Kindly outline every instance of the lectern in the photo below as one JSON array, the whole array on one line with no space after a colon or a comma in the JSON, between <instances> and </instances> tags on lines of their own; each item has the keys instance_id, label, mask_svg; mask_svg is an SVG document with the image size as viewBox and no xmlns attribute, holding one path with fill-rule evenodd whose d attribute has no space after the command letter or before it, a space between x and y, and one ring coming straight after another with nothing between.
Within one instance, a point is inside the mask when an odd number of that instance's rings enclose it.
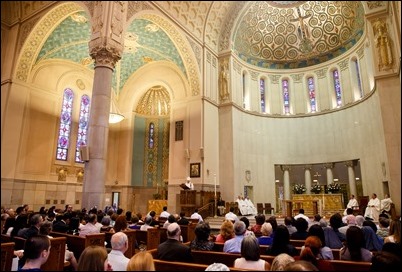
<instances>
[{"instance_id":1,"label":"lectern","mask_svg":"<svg viewBox=\"0 0 402 272\"><path fill-rule=\"evenodd\" d=\"M191 190L183 183L179 186L184 189L180 191L180 203L181 209L184 213L185 211L185 216L192 216L190 215L194 212L196 205L196 192L195 190Z\"/></svg>"}]
</instances>

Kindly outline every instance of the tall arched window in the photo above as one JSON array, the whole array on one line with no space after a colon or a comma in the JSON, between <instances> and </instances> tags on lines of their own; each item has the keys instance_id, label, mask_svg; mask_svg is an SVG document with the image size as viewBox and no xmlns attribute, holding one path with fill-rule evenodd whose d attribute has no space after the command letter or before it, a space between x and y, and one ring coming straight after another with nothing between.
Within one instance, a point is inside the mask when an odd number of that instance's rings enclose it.
<instances>
[{"instance_id":1,"label":"tall arched window","mask_svg":"<svg viewBox=\"0 0 402 272\"><path fill-rule=\"evenodd\" d=\"M289 114L290 112L289 95L289 93L288 80L284 79L285 80L282 80L283 97L284 103L284 112L285 114Z\"/></svg>"},{"instance_id":2,"label":"tall arched window","mask_svg":"<svg viewBox=\"0 0 402 272\"><path fill-rule=\"evenodd\" d=\"M355 64L356 80L357 81L360 95L360 98L362 98L364 94L363 91L362 85L361 83L361 79L360 75L359 68L358 60L356 59L353 60L353 61Z\"/></svg>"},{"instance_id":3,"label":"tall arched window","mask_svg":"<svg viewBox=\"0 0 402 272\"><path fill-rule=\"evenodd\" d=\"M242 75L242 85L243 101L243 108L246 109L246 76L244 72Z\"/></svg>"},{"instance_id":4,"label":"tall arched window","mask_svg":"<svg viewBox=\"0 0 402 272\"><path fill-rule=\"evenodd\" d=\"M73 104L74 94L72 90L68 88L64 90L62 109L60 119L59 133L58 138L56 159L65 161L67 160L70 137L72 118L72 110Z\"/></svg>"},{"instance_id":5,"label":"tall arched window","mask_svg":"<svg viewBox=\"0 0 402 272\"><path fill-rule=\"evenodd\" d=\"M75 161L78 162L84 162L80 160L79 151L79 147L82 145L87 145L87 134L89 117L90 107L90 99L88 95L84 95L81 97L80 110L78 129L78 132L76 146L75 157Z\"/></svg>"},{"instance_id":6,"label":"tall arched window","mask_svg":"<svg viewBox=\"0 0 402 272\"><path fill-rule=\"evenodd\" d=\"M260 81L260 86L259 84L260 92L260 100L261 108L261 112L265 113L266 111L265 105L266 101L265 100L265 80L261 78Z\"/></svg>"},{"instance_id":7,"label":"tall arched window","mask_svg":"<svg viewBox=\"0 0 402 272\"><path fill-rule=\"evenodd\" d=\"M337 69L336 68L333 72L333 78L335 91L335 95L337 107L341 106L342 105L341 92L341 87L340 83L339 74Z\"/></svg>"},{"instance_id":8,"label":"tall arched window","mask_svg":"<svg viewBox=\"0 0 402 272\"><path fill-rule=\"evenodd\" d=\"M313 77L309 77L308 80L308 87L309 97L311 112L316 112L316 105L315 90L314 79Z\"/></svg>"},{"instance_id":9,"label":"tall arched window","mask_svg":"<svg viewBox=\"0 0 402 272\"><path fill-rule=\"evenodd\" d=\"M148 136L149 138L149 147L151 150L154 146L155 135L154 134L154 123L150 123L149 126Z\"/></svg>"}]
</instances>

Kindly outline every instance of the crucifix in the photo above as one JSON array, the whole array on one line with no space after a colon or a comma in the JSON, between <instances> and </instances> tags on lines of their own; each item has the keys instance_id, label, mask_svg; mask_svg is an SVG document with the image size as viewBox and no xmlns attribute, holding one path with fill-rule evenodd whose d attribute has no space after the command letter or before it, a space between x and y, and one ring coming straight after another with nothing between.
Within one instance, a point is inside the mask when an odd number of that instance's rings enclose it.
<instances>
[{"instance_id":1,"label":"crucifix","mask_svg":"<svg viewBox=\"0 0 402 272\"><path fill-rule=\"evenodd\" d=\"M312 14L303 16L301 14L300 8L298 7L295 9L297 10L298 18L292 19L289 20L292 22L294 22L299 21L300 25L298 28L298 33L299 37L301 40L305 39L309 36L308 31L306 25L305 25L303 20L312 16L310 15Z\"/></svg>"},{"instance_id":2,"label":"crucifix","mask_svg":"<svg viewBox=\"0 0 402 272\"><path fill-rule=\"evenodd\" d=\"M318 177L322 176L318 173L318 172L317 170L313 176L316 178L316 179L318 183Z\"/></svg>"}]
</instances>

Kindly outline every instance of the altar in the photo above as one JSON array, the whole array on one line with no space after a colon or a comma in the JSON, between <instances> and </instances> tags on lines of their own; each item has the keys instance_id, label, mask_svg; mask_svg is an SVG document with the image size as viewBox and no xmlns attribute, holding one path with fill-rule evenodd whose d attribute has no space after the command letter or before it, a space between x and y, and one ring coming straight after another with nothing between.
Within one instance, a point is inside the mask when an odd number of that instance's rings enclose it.
<instances>
[{"instance_id":1,"label":"altar","mask_svg":"<svg viewBox=\"0 0 402 272\"><path fill-rule=\"evenodd\" d=\"M337 212L340 212L344 209L343 204L343 194L292 194L292 201L286 200L284 204L286 208L284 210L284 215L289 216L294 216L293 211L303 208L306 215L311 217L315 215L316 212L323 216L327 215L331 215Z\"/></svg>"}]
</instances>

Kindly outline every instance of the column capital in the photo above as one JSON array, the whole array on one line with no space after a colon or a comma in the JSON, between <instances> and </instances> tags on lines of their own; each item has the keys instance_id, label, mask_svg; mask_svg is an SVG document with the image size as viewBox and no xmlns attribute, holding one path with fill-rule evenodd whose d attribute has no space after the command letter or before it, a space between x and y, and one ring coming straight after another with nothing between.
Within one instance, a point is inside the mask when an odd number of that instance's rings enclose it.
<instances>
[{"instance_id":1,"label":"column capital","mask_svg":"<svg viewBox=\"0 0 402 272\"><path fill-rule=\"evenodd\" d=\"M312 168L312 164L306 164L305 166L304 164L304 169L307 170L311 170Z\"/></svg>"},{"instance_id":2,"label":"column capital","mask_svg":"<svg viewBox=\"0 0 402 272\"><path fill-rule=\"evenodd\" d=\"M281 165L281 170L284 171L290 171L291 170L291 166L289 165Z\"/></svg>"},{"instance_id":3,"label":"column capital","mask_svg":"<svg viewBox=\"0 0 402 272\"><path fill-rule=\"evenodd\" d=\"M127 1L96 1L94 5L94 15L91 22L91 39L89 43L89 51L90 55L95 61L95 67L104 66L112 69L113 70L118 60L120 60L124 49L124 35L123 31L127 12Z\"/></svg>"},{"instance_id":4,"label":"column capital","mask_svg":"<svg viewBox=\"0 0 402 272\"><path fill-rule=\"evenodd\" d=\"M323 166L327 169L332 169L334 167L334 163L324 163Z\"/></svg>"},{"instance_id":5,"label":"column capital","mask_svg":"<svg viewBox=\"0 0 402 272\"><path fill-rule=\"evenodd\" d=\"M345 161L345 166L350 167L354 167L355 166L354 161L350 160L351 161Z\"/></svg>"}]
</instances>

